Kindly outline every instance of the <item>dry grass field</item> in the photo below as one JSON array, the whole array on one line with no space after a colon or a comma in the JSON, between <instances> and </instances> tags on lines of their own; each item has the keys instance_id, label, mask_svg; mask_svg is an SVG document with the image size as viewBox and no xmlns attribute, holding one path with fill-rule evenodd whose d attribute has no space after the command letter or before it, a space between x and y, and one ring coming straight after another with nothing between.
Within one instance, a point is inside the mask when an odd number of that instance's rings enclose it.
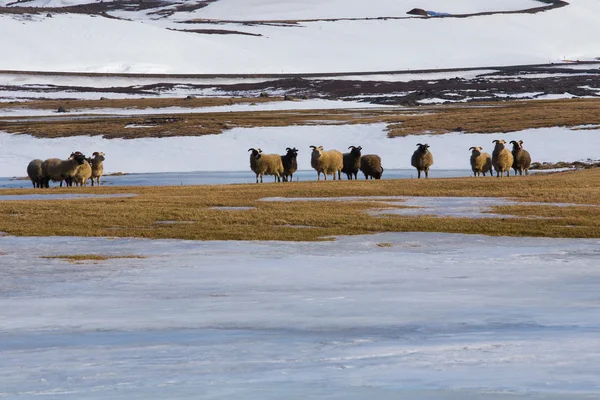
<instances>
[{"instance_id":1,"label":"dry grass field","mask_svg":"<svg viewBox=\"0 0 600 400\"><path fill-rule=\"evenodd\" d=\"M403 179L374 181L333 181L205 186L150 187L59 188L45 190L1 190L0 194L55 193L136 193L134 198L52 200L48 201L0 201L0 231L13 235L34 236L88 236L166 238L205 240L269 240L304 241L329 240L331 236L366 234L380 232L408 232L412 231L466 233L492 235L585 238L600 238L600 169L507 178L459 178L416 180ZM268 197L340 197L344 196L453 196L498 197L546 203L572 203L592 206L581 207L548 205L538 206L523 205L496 207L492 211L521 217L480 219L422 216L412 217L393 215L371 216L366 211L382 207L368 200L341 202L267 202L259 200ZM215 209L214 207L252 207L244 210Z\"/></svg>"},{"instance_id":2,"label":"dry grass field","mask_svg":"<svg viewBox=\"0 0 600 400\"><path fill-rule=\"evenodd\" d=\"M578 128L587 125L600 125L600 99L570 99L543 101L516 101L471 105L422 106L418 108L367 108L363 109L251 111L195 113L191 108L240 104L256 104L283 100L283 98L205 98L191 99L173 98L163 99L79 100L62 101L54 100L42 100L16 104L0 103L0 108L15 108L55 110L62 105L72 111L84 112L88 110L109 108L120 109L147 109L149 115L139 116L92 116L84 117L79 112L76 119L71 119L69 113L56 114L59 118L49 119L45 117L0 117L0 131L19 134L29 134L37 137L52 138L85 135L130 139L148 137L194 136L218 134L235 127L257 127L335 124L341 125L352 124L387 123L389 137L425 134L440 134L458 131L469 133L486 133L520 131L524 129L561 126ZM190 108L190 114L151 114L154 108L177 107Z\"/></svg>"}]
</instances>

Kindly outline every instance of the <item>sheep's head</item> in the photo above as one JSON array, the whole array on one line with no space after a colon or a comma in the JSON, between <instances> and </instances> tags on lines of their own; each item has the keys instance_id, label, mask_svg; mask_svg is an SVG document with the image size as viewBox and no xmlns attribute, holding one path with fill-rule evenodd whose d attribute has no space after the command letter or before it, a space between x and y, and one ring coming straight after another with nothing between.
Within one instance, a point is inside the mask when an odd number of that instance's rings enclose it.
<instances>
[{"instance_id":1,"label":"sheep's head","mask_svg":"<svg viewBox=\"0 0 600 400\"><path fill-rule=\"evenodd\" d=\"M375 171L373 174L374 179L381 179L382 175L384 171L384 169L385 168L381 167L381 171Z\"/></svg>"},{"instance_id":2,"label":"sheep's head","mask_svg":"<svg viewBox=\"0 0 600 400\"><path fill-rule=\"evenodd\" d=\"M495 143L495 148L500 150L504 149L506 142L505 140L493 140L492 143Z\"/></svg>"},{"instance_id":3,"label":"sheep's head","mask_svg":"<svg viewBox=\"0 0 600 400\"><path fill-rule=\"evenodd\" d=\"M513 140L509 143L513 145L513 150L518 150L522 149L522 147L523 141L518 141L518 142Z\"/></svg>"},{"instance_id":4,"label":"sheep's head","mask_svg":"<svg viewBox=\"0 0 600 400\"><path fill-rule=\"evenodd\" d=\"M92 158L95 160L100 161L104 161L105 159L105 154L102 152L95 152L92 154Z\"/></svg>"},{"instance_id":5,"label":"sheep's head","mask_svg":"<svg viewBox=\"0 0 600 400\"><path fill-rule=\"evenodd\" d=\"M73 159L77 161L80 165L87 161L85 156L83 153L79 152L73 152L69 158L69 159Z\"/></svg>"},{"instance_id":6,"label":"sheep's head","mask_svg":"<svg viewBox=\"0 0 600 400\"><path fill-rule=\"evenodd\" d=\"M319 155L324 151L323 146L308 146L313 149L313 155Z\"/></svg>"},{"instance_id":7,"label":"sheep's head","mask_svg":"<svg viewBox=\"0 0 600 400\"><path fill-rule=\"evenodd\" d=\"M361 146L349 146L348 149L351 149L350 153L356 157L360 157L361 156L361 152L362 148Z\"/></svg>"},{"instance_id":8,"label":"sheep's head","mask_svg":"<svg viewBox=\"0 0 600 400\"><path fill-rule=\"evenodd\" d=\"M418 148L417 150L422 153L426 153L427 152L429 147L431 147L427 144L423 144L419 143L416 145Z\"/></svg>"},{"instance_id":9,"label":"sheep's head","mask_svg":"<svg viewBox=\"0 0 600 400\"><path fill-rule=\"evenodd\" d=\"M484 148L482 146L479 146L475 147L470 147L469 150L471 150L473 155L478 155L482 152L480 151Z\"/></svg>"},{"instance_id":10,"label":"sheep's head","mask_svg":"<svg viewBox=\"0 0 600 400\"><path fill-rule=\"evenodd\" d=\"M250 152L251 152L251 157L253 158L257 158L261 151L260 149L251 148L247 151Z\"/></svg>"},{"instance_id":11,"label":"sheep's head","mask_svg":"<svg viewBox=\"0 0 600 400\"><path fill-rule=\"evenodd\" d=\"M287 155L291 157L296 158L298 154L298 149L294 148L288 148L290 147L286 148Z\"/></svg>"}]
</instances>

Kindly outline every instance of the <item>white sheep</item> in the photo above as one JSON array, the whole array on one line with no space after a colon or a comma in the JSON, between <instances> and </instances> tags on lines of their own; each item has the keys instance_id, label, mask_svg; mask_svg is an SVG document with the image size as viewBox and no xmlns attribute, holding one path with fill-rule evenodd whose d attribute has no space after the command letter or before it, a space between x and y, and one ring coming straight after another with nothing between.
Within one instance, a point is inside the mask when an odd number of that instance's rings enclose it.
<instances>
[{"instance_id":1,"label":"white sheep","mask_svg":"<svg viewBox=\"0 0 600 400\"><path fill-rule=\"evenodd\" d=\"M480 176L481 174L484 176L489 172L491 177L493 176L492 163L492 157L489 153L481 152L483 147L480 146L476 147L471 147L469 148L472 152L470 159L471 168L475 176Z\"/></svg>"},{"instance_id":2,"label":"white sheep","mask_svg":"<svg viewBox=\"0 0 600 400\"><path fill-rule=\"evenodd\" d=\"M92 154L92 158L89 158L88 161L91 165L91 177L88 179L91 179L91 185L94 186L94 179L96 179L97 186L100 186L100 180L103 174L103 162L105 159L105 154L102 152L95 152Z\"/></svg>"},{"instance_id":3,"label":"white sheep","mask_svg":"<svg viewBox=\"0 0 600 400\"><path fill-rule=\"evenodd\" d=\"M258 150L254 149L250 149L251 153L250 160L251 169L256 173L256 183L259 183L259 177L262 184L264 175L274 175L275 179L275 182L280 182L284 172L284 168L279 154L263 154L260 148Z\"/></svg>"},{"instance_id":4,"label":"white sheep","mask_svg":"<svg viewBox=\"0 0 600 400\"><path fill-rule=\"evenodd\" d=\"M338 180L341 180L341 172L343 168L343 154L337 150L324 151L322 146L309 146L312 148L311 161L311 166L318 172L318 180L320 180L320 174L324 173L324 179L327 180L327 174L333 174L333 180L336 180L336 172L338 176Z\"/></svg>"},{"instance_id":5,"label":"white sheep","mask_svg":"<svg viewBox=\"0 0 600 400\"><path fill-rule=\"evenodd\" d=\"M494 140L491 142L495 143L495 147L492 154L492 162L493 166L497 173L497 177L502 177L506 171L507 176L510 176L510 170L513 164L514 158L512 154L509 150L505 148L506 140Z\"/></svg>"}]
</instances>

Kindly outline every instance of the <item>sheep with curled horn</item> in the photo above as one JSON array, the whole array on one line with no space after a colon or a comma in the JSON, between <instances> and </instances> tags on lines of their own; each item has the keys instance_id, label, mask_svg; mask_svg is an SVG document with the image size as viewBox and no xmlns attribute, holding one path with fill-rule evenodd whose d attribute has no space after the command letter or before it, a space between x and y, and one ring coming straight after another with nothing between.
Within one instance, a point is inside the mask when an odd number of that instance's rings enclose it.
<instances>
[{"instance_id":1,"label":"sheep with curled horn","mask_svg":"<svg viewBox=\"0 0 600 400\"><path fill-rule=\"evenodd\" d=\"M498 177L504 176L505 171L508 177L510 175L510 170L513 164L514 158L512 154L509 150L505 148L506 140L494 140L491 142L496 144L492 154L492 162L493 166L496 171Z\"/></svg>"},{"instance_id":2,"label":"sheep with curled horn","mask_svg":"<svg viewBox=\"0 0 600 400\"><path fill-rule=\"evenodd\" d=\"M380 179L383 173L384 169L381 164L381 159L379 155L373 154L368 154L362 156L360 160L360 171L364 173L365 179Z\"/></svg>"},{"instance_id":3,"label":"sheep with curled horn","mask_svg":"<svg viewBox=\"0 0 600 400\"><path fill-rule=\"evenodd\" d=\"M352 150L347 153L343 153L343 164L342 173L346 174L348 180L357 179L357 174L360 168L361 153L362 147L360 146L350 146L347 148Z\"/></svg>"},{"instance_id":4,"label":"sheep with curled horn","mask_svg":"<svg viewBox=\"0 0 600 400\"><path fill-rule=\"evenodd\" d=\"M80 153L76 154L74 153L73 157L66 160L63 160L55 158L47 159L42 163L43 187L49 187L49 180L60 182L60 186L62 187L62 182L72 179L78 166L86 162L84 155Z\"/></svg>"},{"instance_id":5,"label":"sheep with curled horn","mask_svg":"<svg viewBox=\"0 0 600 400\"><path fill-rule=\"evenodd\" d=\"M293 174L296 172L298 167L297 162L298 149L286 147L286 154L281 156L281 160L284 169L282 177L284 182L288 182L288 176L290 183L293 179Z\"/></svg>"},{"instance_id":6,"label":"sheep with curled horn","mask_svg":"<svg viewBox=\"0 0 600 400\"><path fill-rule=\"evenodd\" d=\"M509 142L513 145L512 153L514 161L512 167L514 171L516 176L517 172L522 176L524 171L526 176L529 174L529 169L531 162L531 157L528 151L523 149L523 140L518 141L513 141Z\"/></svg>"},{"instance_id":7,"label":"sheep with curled horn","mask_svg":"<svg viewBox=\"0 0 600 400\"><path fill-rule=\"evenodd\" d=\"M471 168L475 176L485 175L489 172L490 176L493 176L492 163L492 156L488 153L482 152L483 147L479 146L480 147L471 147L469 148L472 152L470 159Z\"/></svg>"},{"instance_id":8,"label":"sheep with curled horn","mask_svg":"<svg viewBox=\"0 0 600 400\"><path fill-rule=\"evenodd\" d=\"M320 174L324 173L324 180L327 180L327 175L332 174L335 181L337 172L337 179L341 181L341 173L343 166L343 154L337 150L324 151L323 146L308 146L312 149L311 158L311 166L318 172L318 180L320 180Z\"/></svg>"},{"instance_id":9,"label":"sheep with curled horn","mask_svg":"<svg viewBox=\"0 0 600 400\"><path fill-rule=\"evenodd\" d=\"M43 161L39 159L34 159L28 164L27 169L27 173L32 183L34 188L40 188L44 187L43 185L44 181L43 176L42 165Z\"/></svg>"},{"instance_id":10,"label":"sheep with curled horn","mask_svg":"<svg viewBox=\"0 0 600 400\"><path fill-rule=\"evenodd\" d=\"M72 177L67 179L66 180L68 186L73 186L73 182L77 186L87 186L87 180L91 178L92 174L92 167L90 163L88 158L86 158L84 154L80 152L74 152L70 155L69 159L73 159L77 156L84 156L85 162L81 164L76 168L74 173Z\"/></svg>"},{"instance_id":11,"label":"sheep with curled horn","mask_svg":"<svg viewBox=\"0 0 600 400\"><path fill-rule=\"evenodd\" d=\"M259 175L262 184L264 175L274 175L275 179L275 182L279 182L283 173L283 166L280 154L263 154L260 148L257 150L252 148L248 150L252 152L250 158L250 163L251 169L256 173L256 183L259 183Z\"/></svg>"},{"instance_id":12,"label":"sheep with curled horn","mask_svg":"<svg viewBox=\"0 0 600 400\"><path fill-rule=\"evenodd\" d=\"M102 152L93 152L92 157L87 159L91 166L92 172L90 179L91 181L91 185L94 186L94 178L96 181L97 186L100 186L100 180L103 174L103 161L105 161L105 154Z\"/></svg>"},{"instance_id":13,"label":"sheep with curled horn","mask_svg":"<svg viewBox=\"0 0 600 400\"><path fill-rule=\"evenodd\" d=\"M418 178L420 179L422 170L425 174L425 178L428 178L428 173L429 169L433 163L433 156L429 149L430 145L426 144L417 143L417 150L413 154L411 160L411 165L417 169L418 173Z\"/></svg>"}]
</instances>

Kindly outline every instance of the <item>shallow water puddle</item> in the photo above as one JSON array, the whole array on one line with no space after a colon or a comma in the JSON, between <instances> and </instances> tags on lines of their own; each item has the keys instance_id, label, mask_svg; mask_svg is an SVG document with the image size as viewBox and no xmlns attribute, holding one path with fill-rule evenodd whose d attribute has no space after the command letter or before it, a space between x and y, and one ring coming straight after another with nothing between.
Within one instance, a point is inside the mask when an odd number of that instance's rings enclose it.
<instances>
[{"instance_id":1,"label":"shallow water puddle","mask_svg":"<svg viewBox=\"0 0 600 400\"><path fill-rule=\"evenodd\" d=\"M548 203L522 202L501 198L469 197L429 197L407 196L357 196L355 197L315 198L295 198L273 197L260 199L261 201L282 202L307 201L373 202L377 204L399 206L403 208L382 208L367 210L369 214L374 216L390 214L409 216L430 215L442 217L473 218L519 218L515 215L492 213L492 207L499 206L532 205L568 207L591 207L586 205L567 203Z\"/></svg>"}]
</instances>

